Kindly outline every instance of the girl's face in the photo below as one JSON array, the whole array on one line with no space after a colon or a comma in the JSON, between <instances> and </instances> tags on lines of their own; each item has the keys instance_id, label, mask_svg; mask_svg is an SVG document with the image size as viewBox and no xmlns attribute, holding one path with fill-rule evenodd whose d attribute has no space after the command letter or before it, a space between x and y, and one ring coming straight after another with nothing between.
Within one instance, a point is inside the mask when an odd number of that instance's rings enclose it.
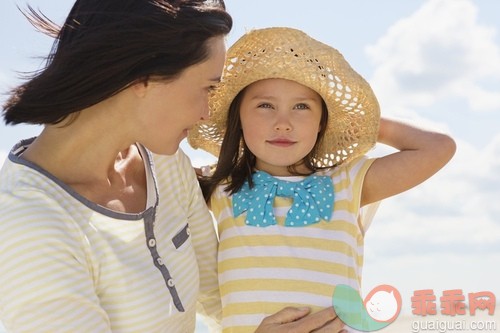
<instances>
[{"instance_id":1,"label":"girl's face","mask_svg":"<svg viewBox=\"0 0 500 333\"><path fill-rule=\"evenodd\" d=\"M176 152L180 143L187 135L188 130L199 120L208 118L209 114L208 107L208 96L210 89L219 82L225 58L225 45L223 37L215 37L208 41L210 53L206 61L186 68L179 77L169 82L149 81L145 96L139 110L141 119L142 127L139 131L142 139L141 143L155 153L169 155Z\"/></svg>"},{"instance_id":2,"label":"girl's face","mask_svg":"<svg viewBox=\"0 0 500 333\"><path fill-rule=\"evenodd\" d=\"M268 79L254 82L245 89L240 108L240 116L244 140L249 149L256 157L256 168L276 176L283 176L290 175L287 167L301 161L314 148L320 129L320 123L322 112L322 100L318 93L307 87L293 81L282 79ZM304 167L298 166L297 171L310 172Z\"/></svg>"}]
</instances>

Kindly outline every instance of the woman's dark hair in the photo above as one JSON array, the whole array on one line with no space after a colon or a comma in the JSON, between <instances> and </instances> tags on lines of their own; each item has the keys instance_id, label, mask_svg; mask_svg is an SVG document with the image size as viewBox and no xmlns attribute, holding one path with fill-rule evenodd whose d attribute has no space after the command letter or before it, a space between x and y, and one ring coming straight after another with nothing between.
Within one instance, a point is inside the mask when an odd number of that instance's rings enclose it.
<instances>
[{"instance_id":1,"label":"woman's dark hair","mask_svg":"<svg viewBox=\"0 0 500 333\"><path fill-rule=\"evenodd\" d=\"M252 175L256 162L256 157L248 148L244 141L240 117L240 106L246 89L243 89L234 99L229 107L225 133L222 144L218 160L214 173L208 177L198 177L205 200L208 202L216 187L220 184L227 183L225 190L230 194L238 192L247 180L251 188L253 186ZM328 119L328 108L322 98L322 114L320 122L320 130L318 134L316 142L312 150L300 161L293 165L288 166L288 170L291 174L300 175L305 175L297 171L297 166L304 165L312 173L319 169L314 162L318 147L322 141L325 132Z\"/></svg>"},{"instance_id":2,"label":"woman's dark hair","mask_svg":"<svg viewBox=\"0 0 500 333\"><path fill-rule=\"evenodd\" d=\"M57 124L72 114L106 99L114 95L134 83L154 78L169 80L176 78L186 68L206 60L209 55L207 39L228 34L232 27L232 17L226 12L224 0L76 0L63 26L60 28L45 16L29 7L25 15L37 29L56 38L44 68L30 76L26 82L11 91L10 97L4 105L3 116L6 124L30 123L35 124Z\"/></svg>"}]
</instances>

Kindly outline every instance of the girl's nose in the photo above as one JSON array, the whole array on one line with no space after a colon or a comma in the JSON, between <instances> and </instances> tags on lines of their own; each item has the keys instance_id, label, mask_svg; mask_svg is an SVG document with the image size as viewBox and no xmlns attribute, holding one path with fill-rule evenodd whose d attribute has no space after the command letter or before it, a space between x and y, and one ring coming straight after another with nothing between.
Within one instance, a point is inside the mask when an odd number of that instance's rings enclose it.
<instances>
[{"instance_id":1,"label":"girl's nose","mask_svg":"<svg viewBox=\"0 0 500 333\"><path fill-rule=\"evenodd\" d=\"M280 118L279 120L278 118L274 126L275 131L283 131L287 132L292 130L292 127L288 119L284 118Z\"/></svg>"}]
</instances>

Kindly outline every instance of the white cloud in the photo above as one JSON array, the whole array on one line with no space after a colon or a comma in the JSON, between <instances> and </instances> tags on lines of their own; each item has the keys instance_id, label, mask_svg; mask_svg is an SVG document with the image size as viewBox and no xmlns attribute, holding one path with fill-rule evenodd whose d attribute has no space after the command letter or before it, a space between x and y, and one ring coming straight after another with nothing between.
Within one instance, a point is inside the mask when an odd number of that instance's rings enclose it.
<instances>
[{"instance_id":1,"label":"white cloud","mask_svg":"<svg viewBox=\"0 0 500 333\"><path fill-rule=\"evenodd\" d=\"M500 207L498 203L500 196L500 133L489 144L480 150L464 141L457 141L458 149L456 155L445 168L419 186L395 197L383 201L366 237L365 264L363 275L364 291L368 291L375 286L382 283L389 283L396 287L408 300L414 290L431 288L435 291L449 289L463 289L465 293L488 290L499 296L500 292L498 281L500 277L500 267L495 264L500 258Z\"/></svg>"},{"instance_id":2,"label":"white cloud","mask_svg":"<svg viewBox=\"0 0 500 333\"><path fill-rule=\"evenodd\" d=\"M500 253L486 253L480 256L473 254L433 253L431 257L427 254L416 251L412 254L402 257L377 256L369 252L366 256L367 263L363 271L363 290L364 294L379 284L391 284L401 292L403 299L403 312L411 312L411 297L416 289L432 289L438 298L443 290L462 289L465 295L472 292L487 291L493 292L496 296L500 295L500 286L498 282L498 270L495 274L494 263L500 262Z\"/></svg>"},{"instance_id":3,"label":"white cloud","mask_svg":"<svg viewBox=\"0 0 500 333\"><path fill-rule=\"evenodd\" d=\"M387 283L396 287L407 299L407 307L410 303L409 298L414 290L423 289L433 289L439 294L438 290L453 289L463 289L465 293L488 290L499 296L500 292L498 281L500 277L500 267L495 264L500 258L500 207L498 201L500 197L500 133L487 146L480 150L464 141L457 141L458 149L456 155L446 167L424 183L409 191L384 201L367 233L365 245L365 266L363 272L364 292L368 291L378 284Z\"/></svg>"},{"instance_id":4,"label":"white cloud","mask_svg":"<svg viewBox=\"0 0 500 333\"><path fill-rule=\"evenodd\" d=\"M428 106L440 100L451 97L466 100L472 111L490 111L500 109L500 46L495 44L495 29L481 25L477 21L478 9L471 0L428 0L421 8L410 16L399 21L374 45L367 48L368 55L377 67L370 81L382 101L391 108L411 108Z\"/></svg>"},{"instance_id":5,"label":"white cloud","mask_svg":"<svg viewBox=\"0 0 500 333\"><path fill-rule=\"evenodd\" d=\"M377 254L389 260L413 260L412 256L419 254L426 258L428 265L437 265L436 254L446 255L448 259L454 256L468 256L483 263L487 254L500 255L500 207L496 198L500 198L500 137L497 126L491 124L497 120L490 111L500 109L500 47L494 43L495 30L479 25L477 18L478 9L471 0L429 0L418 10L408 17L397 22L368 52L377 68L371 82L383 106L384 112L410 118L424 124L449 132L447 126L453 127L458 147L456 155L444 169L423 184L407 192L384 201L367 236L367 251L373 255ZM491 276L500 277L500 268L489 267L487 271ZM444 276L448 273L448 261L441 261ZM471 126L471 122L479 122L479 126Z\"/></svg>"},{"instance_id":6,"label":"white cloud","mask_svg":"<svg viewBox=\"0 0 500 333\"><path fill-rule=\"evenodd\" d=\"M7 152L0 150L0 165L4 165L3 164L8 154L7 153Z\"/></svg>"},{"instance_id":7,"label":"white cloud","mask_svg":"<svg viewBox=\"0 0 500 333\"><path fill-rule=\"evenodd\" d=\"M420 247L424 246L426 252L436 252L485 253L491 251L500 254L500 208L496 199L500 198L500 134L480 152L465 142L459 141L457 153L450 163L442 170L425 182L407 192L386 200L382 204L368 235L377 239L373 245L375 250L396 255L405 255L415 251L424 252Z\"/></svg>"}]
</instances>

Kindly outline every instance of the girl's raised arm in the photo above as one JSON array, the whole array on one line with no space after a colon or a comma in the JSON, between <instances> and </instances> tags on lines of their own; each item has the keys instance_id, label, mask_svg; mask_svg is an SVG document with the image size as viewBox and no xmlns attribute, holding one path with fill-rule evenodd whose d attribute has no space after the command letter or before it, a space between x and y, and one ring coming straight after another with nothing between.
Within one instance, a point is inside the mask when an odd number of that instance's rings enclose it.
<instances>
[{"instance_id":1,"label":"girl's raised arm","mask_svg":"<svg viewBox=\"0 0 500 333\"><path fill-rule=\"evenodd\" d=\"M456 148L454 140L448 135L414 126L400 121L381 118L378 142L394 147L400 151L379 158L372 164L365 177L362 192L361 205L365 205L403 192L421 183L429 178L444 166L454 155Z\"/></svg>"}]
</instances>

